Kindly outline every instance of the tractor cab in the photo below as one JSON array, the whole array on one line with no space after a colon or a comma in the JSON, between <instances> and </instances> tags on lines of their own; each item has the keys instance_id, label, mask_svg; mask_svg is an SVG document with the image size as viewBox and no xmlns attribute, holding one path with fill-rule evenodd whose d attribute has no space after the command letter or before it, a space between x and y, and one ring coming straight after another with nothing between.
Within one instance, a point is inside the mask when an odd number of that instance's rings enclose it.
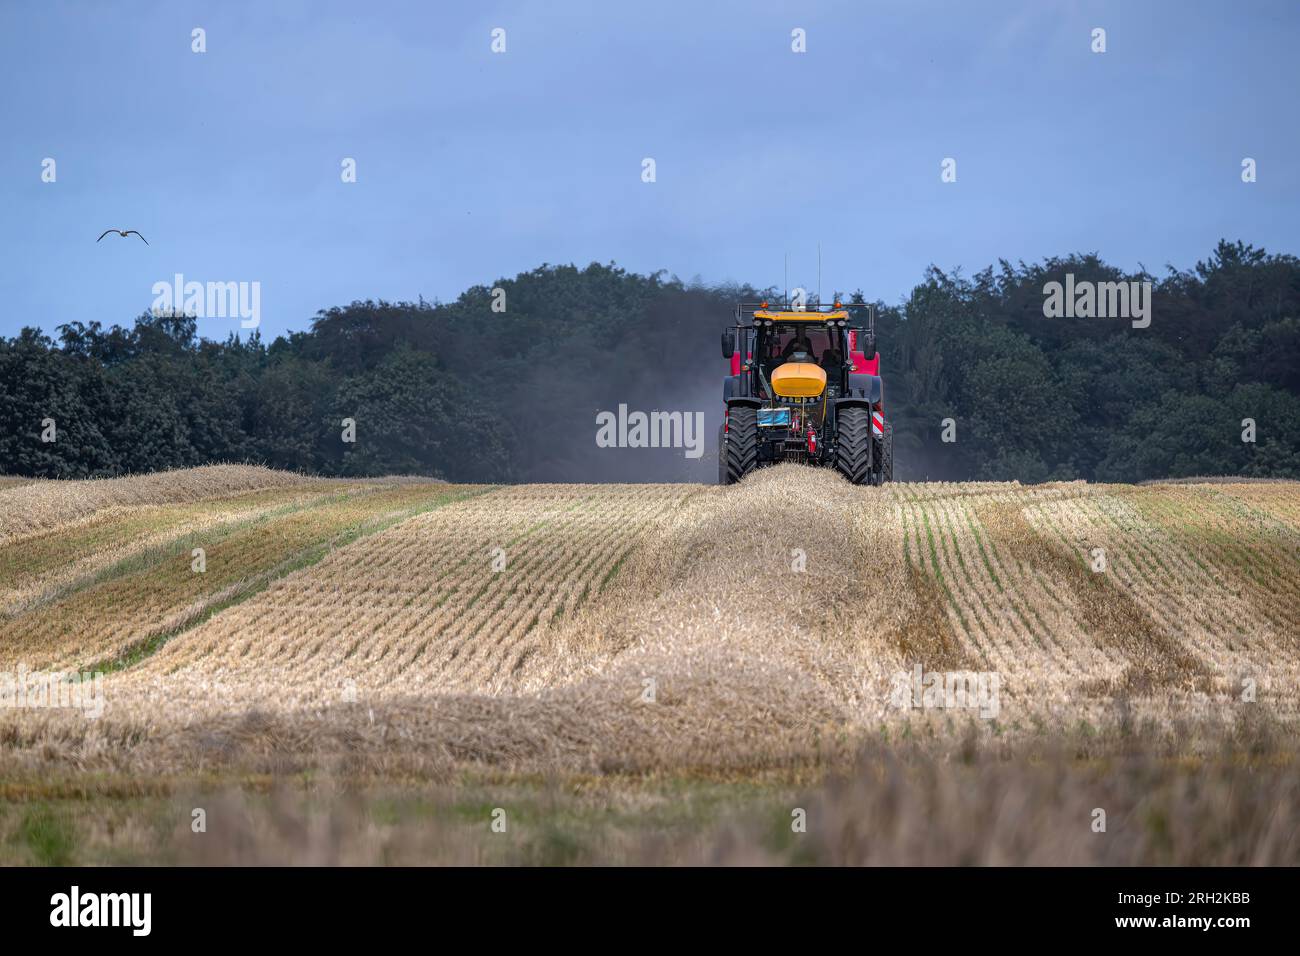
<instances>
[{"instance_id":1,"label":"tractor cab","mask_svg":"<svg viewBox=\"0 0 1300 956\"><path fill-rule=\"evenodd\" d=\"M721 441L720 480L728 484L753 468L784 461L834 465L856 482L883 480L884 448L873 457L878 465L874 472L859 461L864 455L871 459L873 437L849 438L852 423L875 412L883 425L883 401L874 336L874 309L866 306L846 308L837 302L831 309L775 308L764 302L738 305L735 325L723 331L722 352L731 362L731 374L724 382L724 403L728 406ZM733 426L747 428L753 419L753 456L747 440L738 444L730 442ZM726 457L729 449L741 458L729 467ZM871 432L883 436L883 428ZM892 465L892 442L888 457Z\"/></svg>"}]
</instances>

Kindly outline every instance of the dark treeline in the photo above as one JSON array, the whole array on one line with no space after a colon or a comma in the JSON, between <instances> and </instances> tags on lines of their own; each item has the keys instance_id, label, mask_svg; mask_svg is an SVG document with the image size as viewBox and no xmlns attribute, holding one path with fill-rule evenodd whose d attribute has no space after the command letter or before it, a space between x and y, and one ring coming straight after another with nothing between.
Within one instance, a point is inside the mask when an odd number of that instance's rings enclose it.
<instances>
[{"instance_id":1,"label":"dark treeline","mask_svg":"<svg viewBox=\"0 0 1300 956\"><path fill-rule=\"evenodd\" d=\"M464 481L709 479L717 472L708 457L688 461L680 451L597 449L595 413L625 403L631 408L705 411L710 452L722 409L718 330L730 320L736 299L763 294L747 287L706 287L594 265L545 267L494 284L505 291L505 313L492 311L493 286L474 287L449 304L360 302L318 313L309 330L265 343L257 336L220 342L198 339L192 317L142 315L130 329L70 319L53 339L32 328L0 343L0 473L47 477L107 476L224 461L244 461L329 475L417 473ZM1128 481L1193 475L1300 476L1300 259L1225 242L1190 271L1126 275L1092 255L992 267L968 277L931 268L904 306L877 306L887 411L894 423L898 478ZM1045 318L1043 286L1068 274L1076 281L1151 281L1154 291L1150 327L1139 330L1122 318ZM1255 421L1256 442L1242 441L1243 418ZM356 442L341 441L345 418L356 422ZM943 420L953 419L956 442L943 442Z\"/></svg>"}]
</instances>

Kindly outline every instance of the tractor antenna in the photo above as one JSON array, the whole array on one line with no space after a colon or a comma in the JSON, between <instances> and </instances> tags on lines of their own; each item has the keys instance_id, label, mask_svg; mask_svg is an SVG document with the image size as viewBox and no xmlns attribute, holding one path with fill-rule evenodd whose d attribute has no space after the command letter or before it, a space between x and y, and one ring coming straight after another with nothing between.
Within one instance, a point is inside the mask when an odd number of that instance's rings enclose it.
<instances>
[{"instance_id":1,"label":"tractor antenna","mask_svg":"<svg viewBox=\"0 0 1300 956\"><path fill-rule=\"evenodd\" d=\"M784 283L785 287L784 298L787 307L789 302L788 275L788 250L784 254Z\"/></svg>"},{"instance_id":2,"label":"tractor antenna","mask_svg":"<svg viewBox=\"0 0 1300 956\"><path fill-rule=\"evenodd\" d=\"M818 307L821 308L821 277L822 273L821 262L821 244L819 240L818 245Z\"/></svg>"}]
</instances>

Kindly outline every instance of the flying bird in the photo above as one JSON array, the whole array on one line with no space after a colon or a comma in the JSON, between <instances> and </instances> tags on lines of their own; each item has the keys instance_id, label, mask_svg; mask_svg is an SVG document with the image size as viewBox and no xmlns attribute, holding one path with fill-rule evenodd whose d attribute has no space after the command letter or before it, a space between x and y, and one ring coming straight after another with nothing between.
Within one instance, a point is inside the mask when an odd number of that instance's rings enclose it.
<instances>
[{"instance_id":1,"label":"flying bird","mask_svg":"<svg viewBox=\"0 0 1300 956\"><path fill-rule=\"evenodd\" d=\"M98 242L108 234L116 232L122 237L126 237L132 234L136 235L147 245L149 244L137 230L120 230L111 228L102 233L101 235L96 241Z\"/></svg>"}]
</instances>

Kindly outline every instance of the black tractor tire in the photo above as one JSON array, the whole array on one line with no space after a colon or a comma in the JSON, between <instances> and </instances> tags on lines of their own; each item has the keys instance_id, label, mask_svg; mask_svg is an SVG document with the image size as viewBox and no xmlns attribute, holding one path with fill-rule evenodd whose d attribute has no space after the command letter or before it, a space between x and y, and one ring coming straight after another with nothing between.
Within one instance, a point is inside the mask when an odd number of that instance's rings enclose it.
<instances>
[{"instance_id":1,"label":"black tractor tire","mask_svg":"<svg viewBox=\"0 0 1300 956\"><path fill-rule=\"evenodd\" d=\"M758 458L758 437L757 410L750 407L738 406L731 409L728 419L721 465L723 472L721 476L724 484L735 484L756 469Z\"/></svg>"},{"instance_id":2,"label":"black tractor tire","mask_svg":"<svg viewBox=\"0 0 1300 956\"><path fill-rule=\"evenodd\" d=\"M884 436L874 440L875 481L878 486L893 481L892 424L885 421L882 431Z\"/></svg>"},{"instance_id":3,"label":"black tractor tire","mask_svg":"<svg viewBox=\"0 0 1300 956\"><path fill-rule=\"evenodd\" d=\"M868 484L873 480L872 465L873 437L871 425L871 413L870 408L851 406L837 411L837 427L835 465L837 471L854 484Z\"/></svg>"},{"instance_id":4,"label":"black tractor tire","mask_svg":"<svg viewBox=\"0 0 1300 956\"><path fill-rule=\"evenodd\" d=\"M727 484L726 452L726 442L725 425L719 425L717 451L718 463L718 484L723 485Z\"/></svg>"}]
</instances>

